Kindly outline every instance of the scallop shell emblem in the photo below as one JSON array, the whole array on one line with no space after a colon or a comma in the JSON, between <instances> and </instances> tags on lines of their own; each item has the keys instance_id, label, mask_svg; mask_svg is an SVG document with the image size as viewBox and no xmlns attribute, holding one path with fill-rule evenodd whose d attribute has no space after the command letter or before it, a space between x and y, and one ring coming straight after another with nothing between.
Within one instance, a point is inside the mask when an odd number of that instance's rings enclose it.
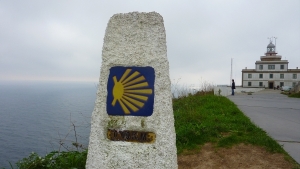
<instances>
[{"instance_id":1,"label":"scallop shell emblem","mask_svg":"<svg viewBox=\"0 0 300 169\"><path fill-rule=\"evenodd\" d=\"M117 104L117 101L119 103L122 109L125 114L130 114L136 112L144 106L148 99L148 96L152 94L153 92L145 78L140 72L136 71L132 71L132 69L126 69L121 78L118 80L116 76L113 76L113 80L114 84L112 95L113 93L113 99L112 103L111 103L113 107Z\"/></svg>"}]
</instances>

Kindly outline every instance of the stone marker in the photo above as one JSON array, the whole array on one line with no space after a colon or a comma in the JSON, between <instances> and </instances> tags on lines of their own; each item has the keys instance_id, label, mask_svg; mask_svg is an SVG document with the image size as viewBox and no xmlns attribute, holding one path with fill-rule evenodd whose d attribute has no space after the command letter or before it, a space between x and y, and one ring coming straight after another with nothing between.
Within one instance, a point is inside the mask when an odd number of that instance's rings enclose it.
<instances>
[{"instance_id":1,"label":"stone marker","mask_svg":"<svg viewBox=\"0 0 300 169\"><path fill-rule=\"evenodd\" d=\"M99 86L91 123L91 131L86 168L91 169L107 169L118 168L134 169L138 168L161 169L172 169L177 168L177 159L176 140L172 102L169 72L169 65L167 57L166 40L165 30L162 16L155 12L145 13L134 12L125 14L115 14L109 21L105 34L102 55L102 63L100 75Z\"/></svg>"}]
</instances>

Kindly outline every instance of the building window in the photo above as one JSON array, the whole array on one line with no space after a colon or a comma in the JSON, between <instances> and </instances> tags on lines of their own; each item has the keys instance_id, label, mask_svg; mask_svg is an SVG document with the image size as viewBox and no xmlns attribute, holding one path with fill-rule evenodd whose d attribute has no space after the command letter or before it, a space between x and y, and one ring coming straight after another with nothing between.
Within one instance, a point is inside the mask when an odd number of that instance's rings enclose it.
<instances>
[{"instance_id":1,"label":"building window","mask_svg":"<svg viewBox=\"0 0 300 169\"><path fill-rule=\"evenodd\" d=\"M259 65L259 70L262 70L263 69L263 65Z\"/></svg>"},{"instance_id":2,"label":"building window","mask_svg":"<svg viewBox=\"0 0 300 169\"><path fill-rule=\"evenodd\" d=\"M252 78L252 74L248 74L248 78Z\"/></svg>"},{"instance_id":3,"label":"building window","mask_svg":"<svg viewBox=\"0 0 300 169\"><path fill-rule=\"evenodd\" d=\"M280 69L284 69L284 65L280 65Z\"/></svg>"},{"instance_id":4,"label":"building window","mask_svg":"<svg viewBox=\"0 0 300 169\"><path fill-rule=\"evenodd\" d=\"M284 79L284 74L280 74L280 79Z\"/></svg>"},{"instance_id":5,"label":"building window","mask_svg":"<svg viewBox=\"0 0 300 169\"><path fill-rule=\"evenodd\" d=\"M271 70L275 69L275 65L268 65L268 69Z\"/></svg>"},{"instance_id":6,"label":"building window","mask_svg":"<svg viewBox=\"0 0 300 169\"><path fill-rule=\"evenodd\" d=\"M263 82L259 82L259 86L262 87L263 86Z\"/></svg>"},{"instance_id":7,"label":"building window","mask_svg":"<svg viewBox=\"0 0 300 169\"><path fill-rule=\"evenodd\" d=\"M284 82L280 82L280 87L284 86Z\"/></svg>"},{"instance_id":8,"label":"building window","mask_svg":"<svg viewBox=\"0 0 300 169\"><path fill-rule=\"evenodd\" d=\"M273 74L269 74L269 78L272 79L273 78Z\"/></svg>"},{"instance_id":9,"label":"building window","mask_svg":"<svg viewBox=\"0 0 300 169\"><path fill-rule=\"evenodd\" d=\"M251 86L251 82L248 82L248 86Z\"/></svg>"},{"instance_id":10,"label":"building window","mask_svg":"<svg viewBox=\"0 0 300 169\"><path fill-rule=\"evenodd\" d=\"M293 79L297 79L297 74L293 74Z\"/></svg>"},{"instance_id":11,"label":"building window","mask_svg":"<svg viewBox=\"0 0 300 169\"><path fill-rule=\"evenodd\" d=\"M293 82L293 87L297 86L296 85L296 82Z\"/></svg>"},{"instance_id":12,"label":"building window","mask_svg":"<svg viewBox=\"0 0 300 169\"><path fill-rule=\"evenodd\" d=\"M263 74L259 74L259 78L263 78Z\"/></svg>"}]
</instances>

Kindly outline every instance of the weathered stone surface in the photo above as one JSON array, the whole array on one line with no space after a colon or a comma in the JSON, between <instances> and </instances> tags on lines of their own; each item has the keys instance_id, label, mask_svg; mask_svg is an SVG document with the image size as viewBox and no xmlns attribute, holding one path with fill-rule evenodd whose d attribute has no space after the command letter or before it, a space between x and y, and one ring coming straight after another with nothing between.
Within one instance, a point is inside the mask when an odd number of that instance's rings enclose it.
<instances>
[{"instance_id":1,"label":"weathered stone surface","mask_svg":"<svg viewBox=\"0 0 300 169\"><path fill-rule=\"evenodd\" d=\"M161 169L166 168L170 169L177 168L177 161L176 138L174 126L174 119L172 105L169 71L169 65L167 57L166 38L162 15L161 17L157 12L144 13L133 12L125 14L117 14L111 17L106 30L103 47L102 58L102 63L96 102L92 117L90 139L87 163L85 167L89 169L102 168L100 169L124 168L128 169L137 168ZM107 86L110 68L115 66L134 67L145 67L149 66L154 68L155 72L154 94L154 103L153 114L147 117L139 116L109 116L106 111L107 93L108 95ZM143 143L119 141L112 141L107 138L107 133L108 129L125 131L126 130L156 133L155 143Z\"/></svg>"}]
</instances>

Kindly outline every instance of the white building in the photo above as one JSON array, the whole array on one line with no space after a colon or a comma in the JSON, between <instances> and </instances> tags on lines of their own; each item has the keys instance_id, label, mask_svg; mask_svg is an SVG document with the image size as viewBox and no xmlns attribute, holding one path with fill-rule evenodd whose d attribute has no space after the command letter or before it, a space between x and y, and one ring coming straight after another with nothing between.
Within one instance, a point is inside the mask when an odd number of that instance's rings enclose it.
<instances>
[{"instance_id":1,"label":"white building","mask_svg":"<svg viewBox=\"0 0 300 169\"><path fill-rule=\"evenodd\" d=\"M242 70L242 87L258 87L273 88L279 86L295 86L298 81L300 81L300 69L296 68L297 69L288 69L288 60L281 60L282 56L281 55L277 55L276 51L276 47L271 40L269 44L267 47L267 51L264 56L260 56L260 61L256 61L255 64L255 69L247 69L247 66L246 68Z\"/></svg>"}]
</instances>

